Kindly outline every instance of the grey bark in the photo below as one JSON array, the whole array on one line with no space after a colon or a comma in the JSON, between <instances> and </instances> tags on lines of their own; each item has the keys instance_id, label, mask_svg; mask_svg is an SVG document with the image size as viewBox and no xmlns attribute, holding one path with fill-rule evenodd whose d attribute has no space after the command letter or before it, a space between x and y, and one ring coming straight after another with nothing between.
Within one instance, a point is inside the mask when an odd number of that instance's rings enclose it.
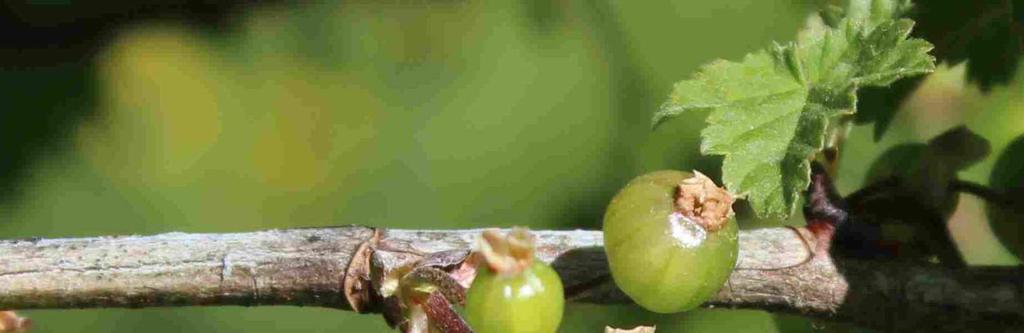
<instances>
[{"instance_id":1,"label":"grey bark","mask_svg":"<svg viewBox=\"0 0 1024 333\"><path fill-rule=\"evenodd\" d=\"M469 248L481 230L381 230L357 226L329 228L295 229L229 234L196 234L170 233L161 235L0 241L0 309L190 306L195 305L304 305L370 312L380 309L379 281L371 281L372 272L389 272L428 253ZM1024 271L1015 267L972 268L959 271L922 263L835 261L826 254L813 254L815 240L806 230L797 228L776 228L741 231L738 265L723 288L707 305L774 310L834 319L885 330L950 332L997 324L1011 331L1024 328ZM597 303L630 302L609 278L600 231L538 231L538 258L553 265L562 277L569 301Z\"/></svg>"}]
</instances>

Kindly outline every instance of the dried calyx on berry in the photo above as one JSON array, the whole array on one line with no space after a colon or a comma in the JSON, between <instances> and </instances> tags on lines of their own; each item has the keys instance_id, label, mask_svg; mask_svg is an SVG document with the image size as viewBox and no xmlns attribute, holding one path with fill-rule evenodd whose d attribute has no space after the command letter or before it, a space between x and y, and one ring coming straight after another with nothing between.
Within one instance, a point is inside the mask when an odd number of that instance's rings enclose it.
<instances>
[{"instance_id":1,"label":"dried calyx on berry","mask_svg":"<svg viewBox=\"0 0 1024 333\"><path fill-rule=\"evenodd\" d=\"M534 260L534 245L535 241L532 234L526 228L513 228L508 234L504 235L497 229L489 229L484 231L478 240L476 253L481 261L494 272L504 275L513 275L521 273L532 265Z\"/></svg>"},{"instance_id":2,"label":"dried calyx on berry","mask_svg":"<svg viewBox=\"0 0 1024 333\"><path fill-rule=\"evenodd\" d=\"M694 176L684 179L677 187L675 206L677 211L703 227L708 231L715 231L721 229L734 214L732 207L736 197L723 188L718 187L710 178L697 171L693 171Z\"/></svg>"}]
</instances>

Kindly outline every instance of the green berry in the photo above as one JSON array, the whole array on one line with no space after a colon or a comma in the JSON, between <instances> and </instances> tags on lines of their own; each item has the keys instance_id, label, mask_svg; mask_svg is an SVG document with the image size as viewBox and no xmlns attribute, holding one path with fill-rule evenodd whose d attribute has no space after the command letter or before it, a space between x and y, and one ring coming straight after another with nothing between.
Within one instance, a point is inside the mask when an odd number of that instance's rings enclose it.
<instances>
[{"instance_id":1,"label":"green berry","mask_svg":"<svg viewBox=\"0 0 1024 333\"><path fill-rule=\"evenodd\" d=\"M551 333L556 332L562 317L564 302L564 292L560 278L552 268L544 263L534 259L532 240L525 230L517 229L507 239L486 231L477 258L483 258L484 264L478 267L476 276L466 295L466 320L476 333Z\"/></svg>"},{"instance_id":2,"label":"green berry","mask_svg":"<svg viewBox=\"0 0 1024 333\"><path fill-rule=\"evenodd\" d=\"M500 332L555 332L561 319L564 303L562 286L558 276L549 266L536 261L532 267L515 276L503 276L486 269L479 272L467 294L466 312L467 320L477 333Z\"/></svg>"},{"instance_id":3,"label":"green berry","mask_svg":"<svg viewBox=\"0 0 1024 333\"><path fill-rule=\"evenodd\" d=\"M668 170L649 173L632 180L613 198L606 211L603 228L605 247L613 279L618 286L639 305L651 311L662 313L680 312L695 308L713 296L723 285L736 263L738 252L738 228L731 209L732 195L714 185L705 175Z\"/></svg>"}]
</instances>

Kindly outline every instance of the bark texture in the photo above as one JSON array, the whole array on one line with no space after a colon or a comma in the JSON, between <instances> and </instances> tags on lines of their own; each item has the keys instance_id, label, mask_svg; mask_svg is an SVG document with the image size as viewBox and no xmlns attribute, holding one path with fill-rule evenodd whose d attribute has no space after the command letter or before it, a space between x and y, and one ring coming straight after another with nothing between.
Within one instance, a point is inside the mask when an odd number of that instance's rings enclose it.
<instances>
[{"instance_id":1,"label":"bark texture","mask_svg":"<svg viewBox=\"0 0 1024 333\"><path fill-rule=\"evenodd\" d=\"M470 248L482 230L380 230L358 226L328 228L295 229L229 234L194 234L172 233L156 235L59 239L0 240L0 309L185 306L194 305L289 305L319 306L373 313L385 308L379 291L390 287L386 277L421 260L425 254ZM830 318L884 330L949 332L970 330L980 324L999 324L1011 331L1024 329L1024 272L1015 266L954 270L924 263L835 261L826 254L814 254L815 240L806 230L798 228L774 228L741 231L739 263L724 287L708 306L757 308ZM600 231L536 231L539 259L552 264L564 281L567 299L575 302L608 303L630 302L609 277ZM449 265L452 276L463 283L474 273L457 265Z\"/></svg>"}]
</instances>

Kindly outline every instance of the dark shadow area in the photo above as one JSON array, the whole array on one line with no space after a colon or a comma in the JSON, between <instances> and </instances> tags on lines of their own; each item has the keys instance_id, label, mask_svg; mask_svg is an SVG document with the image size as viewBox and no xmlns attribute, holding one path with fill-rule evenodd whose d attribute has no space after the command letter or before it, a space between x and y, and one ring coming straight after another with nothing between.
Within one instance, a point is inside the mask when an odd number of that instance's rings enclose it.
<instances>
[{"instance_id":1,"label":"dark shadow area","mask_svg":"<svg viewBox=\"0 0 1024 333\"><path fill-rule=\"evenodd\" d=\"M566 299L570 301L603 304L633 303L628 297L618 289L611 277L606 255L603 247L589 247L587 248L579 248L568 251L556 258L552 263L552 267L559 275L563 281Z\"/></svg>"},{"instance_id":2,"label":"dark shadow area","mask_svg":"<svg viewBox=\"0 0 1024 333\"><path fill-rule=\"evenodd\" d=\"M883 331L942 332L978 331L1019 332L1024 326L1024 322L1019 315L1021 276L1020 267L969 267L953 241L947 224L960 196L952 187L958 172L984 158L989 150L987 141L963 127L956 127L923 144L918 143L895 146L875 161L868 173L867 186L843 198L839 197L823 167L816 164L812 172L812 181L804 214L808 220L808 227L818 239L831 241L830 256L846 285L838 287L843 296L836 318ZM807 264L827 259L820 256Z\"/></svg>"},{"instance_id":3,"label":"dark shadow area","mask_svg":"<svg viewBox=\"0 0 1024 333\"><path fill-rule=\"evenodd\" d=\"M948 216L943 214L924 204L913 195L889 192L889 193L851 204L850 213L853 218L847 223L841 224L837 229L834 244L835 253L841 257L862 259L883 260L899 258L913 260L923 263L935 256L945 266L963 268L966 264L946 228Z\"/></svg>"},{"instance_id":4,"label":"dark shadow area","mask_svg":"<svg viewBox=\"0 0 1024 333\"><path fill-rule=\"evenodd\" d=\"M20 191L19 180L26 177L31 163L41 155L52 154L69 144L76 124L94 114L97 92L94 63L94 55L105 46L114 30L123 25L139 21L159 19L185 21L212 33L224 31L228 20L237 7L248 2L232 1L228 2L145 0L132 2L70 2L59 4L6 3L0 6L0 61L0 93L3 103L0 113L0 186L0 202L15 199Z\"/></svg>"},{"instance_id":5,"label":"dark shadow area","mask_svg":"<svg viewBox=\"0 0 1024 333\"><path fill-rule=\"evenodd\" d=\"M916 1L913 13L916 24L913 34L932 42L935 47L933 53L940 62L944 61L953 65L967 60L967 75L969 80L978 84L984 92L998 84L1006 84L1016 73L1024 45L1024 1L1016 0L978 0L972 1L950 0L935 0L933 1Z\"/></svg>"},{"instance_id":6,"label":"dark shadow area","mask_svg":"<svg viewBox=\"0 0 1024 333\"><path fill-rule=\"evenodd\" d=\"M899 80L887 87L864 87L857 92L857 112L854 116L855 123L859 124L874 123L874 128L873 136L875 141L881 140L900 108L900 104L914 91L918 88L926 76L920 76L911 78Z\"/></svg>"},{"instance_id":7,"label":"dark shadow area","mask_svg":"<svg viewBox=\"0 0 1024 333\"><path fill-rule=\"evenodd\" d=\"M838 332L875 332L871 330L856 327L852 325L821 318L811 318L789 313L773 313L775 326L779 332Z\"/></svg>"},{"instance_id":8,"label":"dark shadow area","mask_svg":"<svg viewBox=\"0 0 1024 333\"><path fill-rule=\"evenodd\" d=\"M236 7L250 2L231 1L143 0L123 3L113 2L106 3L70 2L58 4L7 3L0 8L0 37L0 68L50 67L56 64L71 62L79 62L92 56L97 49L103 47L112 30L125 24L139 21L159 19L184 21L212 32L225 30L226 23Z\"/></svg>"},{"instance_id":9,"label":"dark shadow area","mask_svg":"<svg viewBox=\"0 0 1024 333\"><path fill-rule=\"evenodd\" d=\"M879 265L877 260L840 259L835 260L837 267L848 283L850 289L835 316L842 320L869 326L882 332L1021 332L1024 328L1024 320L1007 309L1014 303L999 304L991 301L1000 297L1007 287L1022 285L1020 267L976 267L969 269L943 268L925 263L906 261L890 261L888 265Z\"/></svg>"},{"instance_id":10,"label":"dark shadow area","mask_svg":"<svg viewBox=\"0 0 1024 333\"><path fill-rule=\"evenodd\" d=\"M999 156L990 176L989 183L991 189L1011 200L1003 203L986 202L986 211L991 228L996 236L1004 246L1019 259L1024 259L1024 134L1012 141Z\"/></svg>"},{"instance_id":11,"label":"dark shadow area","mask_svg":"<svg viewBox=\"0 0 1024 333\"><path fill-rule=\"evenodd\" d=\"M926 143L906 143L891 147L872 163L864 183L868 185L844 198L849 219L838 225L833 248L843 257L862 259L897 258L929 262L934 256L947 267L966 267L965 262L949 232L948 221L958 206L960 195L952 186L958 182L958 172L986 159L991 149L987 140L962 125L946 131Z\"/></svg>"},{"instance_id":12,"label":"dark shadow area","mask_svg":"<svg viewBox=\"0 0 1024 333\"><path fill-rule=\"evenodd\" d=\"M84 58L46 66L0 70L0 89L4 98L3 109L0 113L0 184L0 202L16 197L20 188L19 181L27 176L30 164L35 157L60 151L62 146L69 144L76 124L93 112L95 97L95 77L91 66Z\"/></svg>"}]
</instances>

